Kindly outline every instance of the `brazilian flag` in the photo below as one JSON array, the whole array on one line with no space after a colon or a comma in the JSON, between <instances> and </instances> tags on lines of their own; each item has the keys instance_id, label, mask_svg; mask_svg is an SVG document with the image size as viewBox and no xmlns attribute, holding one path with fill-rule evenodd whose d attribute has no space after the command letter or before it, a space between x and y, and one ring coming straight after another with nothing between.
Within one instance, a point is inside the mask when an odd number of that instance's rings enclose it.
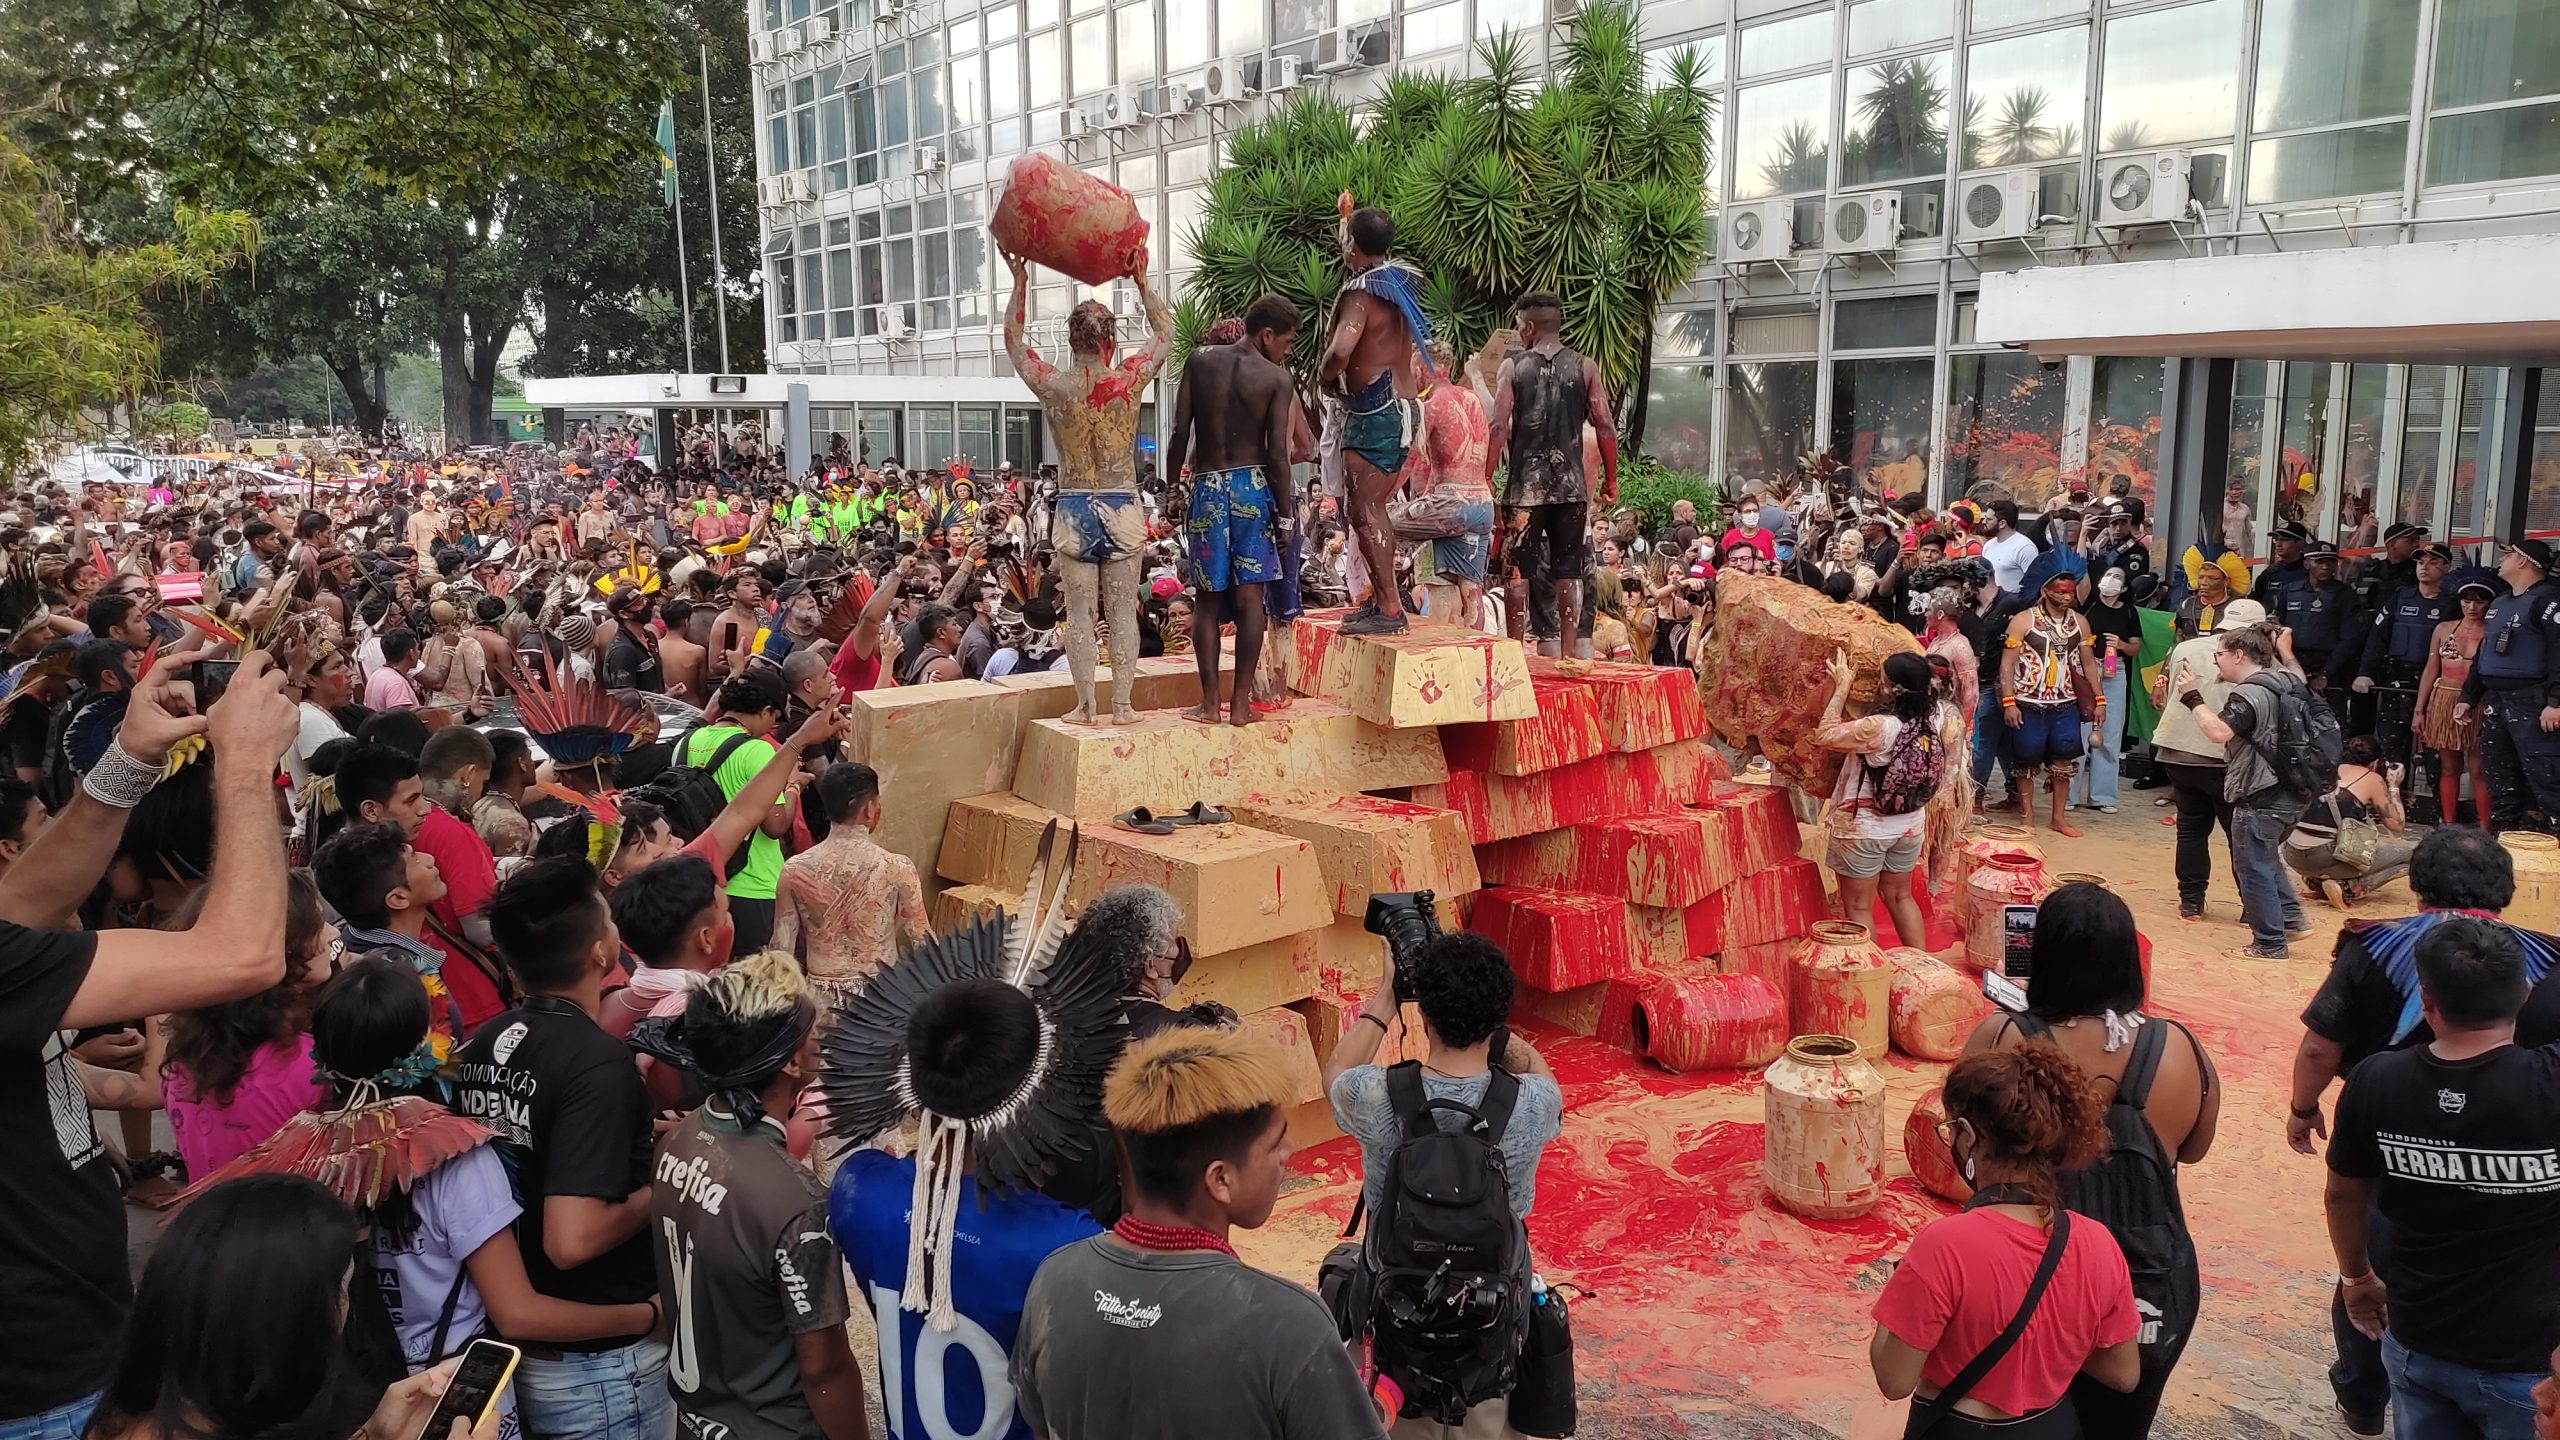
<instances>
[{"instance_id":1,"label":"brazilian flag","mask_svg":"<svg viewBox=\"0 0 2560 1440\"><path fill-rule=\"evenodd\" d=\"M657 124L657 141L661 156L662 199L665 205L671 208L678 202L678 174L676 166L676 131L672 100L663 100Z\"/></svg>"},{"instance_id":2,"label":"brazilian flag","mask_svg":"<svg viewBox=\"0 0 2560 1440\"><path fill-rule=\"evenodd\" d=\"M2151 701L2151 690L2176 643L2174 617L2167 611L2148 608L2136 608L2142 634L2127 695L2126 742L2150 738L2161 714Z\"/></svg>"}]
</instances>

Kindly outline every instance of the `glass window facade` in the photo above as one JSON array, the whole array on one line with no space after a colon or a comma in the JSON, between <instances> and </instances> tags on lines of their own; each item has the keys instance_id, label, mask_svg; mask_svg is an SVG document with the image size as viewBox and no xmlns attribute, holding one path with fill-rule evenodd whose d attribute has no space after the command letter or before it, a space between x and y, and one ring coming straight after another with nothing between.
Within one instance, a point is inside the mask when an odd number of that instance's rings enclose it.
<instances>
[{"instance_id":1,"label":"glass window facade","mask_svg":"<svg viewBox=\"0 0 2560 1440\"><path fill-rule=\"evenodd\" d=\"M1702 266L1658 316L1644 449L1717 478L1768 475L1827 445L1872 494L1924 485L1937 501L1992 481L2027 499L2062 474L2121 475L2146 499L2161 492L2160 436L2176 366L2154 359L2097 356L2057 367L1974 343L1973 290L1985 272L2054 262L2088 264L2328 245L2452 238L2469 218L2560 208L2560 4L2535 0L1647 0L1639 11L1648 81L1660 83L1681 51L1695 51L1714 100L1710 189L1717 210L1774 198L1793 206L1798 244L1783 273ZM1061 107L1233 58L1300 57L1308 85L1366 97L1379 76L1320 75L1330 29L1374 15L1392 21L1392 64L1466 75L1472 40L1518 30L1534 63L1552 61L1556 13L1547 0L971 0L888 22L876 0L759 0L750 17L767 33L816 14L838 21L833 48L754 71L759 174L807 174L818 199L766 211L762 278L776 369L1007 374L996 329L1005 281L983 231L1007 158L1037 146L1115 178L1157 230L1153 261L1178 300L1225 133L1268 103L1164 118L1082 141L1061 134ZM2502 370L2309 360L2240 366L2230 447L2242 532L2294 515L2345 541L2358 516L2422 515L2439 528L2498 518L2481 459L2496 453ZM2155 147L2186 151L2203 224L2100 231L2083 200L2109 163ZM1947 205L1951 180L2022 166L2038 171L2039 228L2026 245L1969 234ZM1826 197L1881 186L1904 193L1904 244L1889 257L1823 255ZM1009 410L979 418L946 410L930 432L968 450L1040 446ZM2533 524L2560 524L2560 418L2536 427ZM1055 325L1082 294L1135 303L1045 275L1031 292L1034 325ZM862 406L863 436L906 450L926 434L925 407L898 406L885 431ZM939 149L940 170L918 172L920 146ZM878 344L912 326L912 347Z\"/></svg>"}]
</instances>

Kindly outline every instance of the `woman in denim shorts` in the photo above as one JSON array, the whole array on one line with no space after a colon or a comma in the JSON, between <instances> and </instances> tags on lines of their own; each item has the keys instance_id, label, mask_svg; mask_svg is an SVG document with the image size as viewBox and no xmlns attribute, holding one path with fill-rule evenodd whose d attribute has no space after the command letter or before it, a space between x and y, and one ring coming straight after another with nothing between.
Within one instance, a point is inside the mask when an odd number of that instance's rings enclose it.
<instances>
[{"instance_id":1,"label":"woman in denim shorts","mask_svg":"<svg viewBox=\"0 0 2560 1440\"><path fill-rule=\"evenodd\" d=\"M1854 720L1844 716L1853 673L1844 653L1837 653L1829 665L1834 687L1816 740L1845 756L1829 807L1830 840L1825 862L1837 878L1842 915L1852 923L1867 924L1880 893L1902 945L1926 948L1925 925L1911 886L1925 846L1926 803L1952 772L1947 760L1951 709L1944 703L1930 661L1916 653L1888 656L1882 665L1883 690L1875 712ZM1918 768L1926 783L1913 795L1891 797L1885 782L1895 764Z\"/></svg>"}]
</instances>

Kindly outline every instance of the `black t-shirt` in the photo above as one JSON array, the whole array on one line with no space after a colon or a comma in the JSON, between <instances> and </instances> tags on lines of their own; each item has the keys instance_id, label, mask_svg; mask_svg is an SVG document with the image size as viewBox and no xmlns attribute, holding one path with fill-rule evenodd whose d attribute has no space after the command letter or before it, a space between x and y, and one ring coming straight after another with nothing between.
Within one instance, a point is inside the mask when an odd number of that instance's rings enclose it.
<instances>
[{"instance_id":1,"label":"black t-shirt","mask_svg":"<svg viewBox=\"0 0 2560 1440\"><path fill-rule=\"evenodd\" d=\"M95 957L96 937L89 933L36 931L0 922L0 1297L0 1421L21 1419L68 1403L100 1388L112 1364L131 1297L125 1213L118 1185L58 1025Z\"/></svg>"},{"instance_id":2,"label":"black t-shirt","mask_svg":"<svg viewBox=\"0 0 2560 1440\"><path fill-rule=\"evenodd\" d=\"M23 696L0 725L0 755L13 772L20 770L40 771L44 768L54 709Z\"/></svg>"},{"instance_id":3,"label":"black t-shirt","mask_svg":"<svg viewBox=\"0 0 2560 1440\"><path fill-rule=\"evenodd\" d=\"M627 629L619 629L606 652L600 675L601 682L608 689L662 693L665 689L661 663L657 650L635 638Z\"/></svg>"},{"instance_id":4,"label":"black t-shirt","mask_svg":"<svg viewBox=\"0 0 2560 1440\"><path fill-rule=\"evenodd\" d=\"M2342 1046L2340 1073L2348 1073L2369 1056L2395 1048L2392 1037L2403 1011L2404 996L2366 947L2361 935L2341 932L2330 971L2300 1017L2307 1030ZM2553 971L2529 991L2517 1021L2516 1044L2527 1049L2560 1042L2560 971ZM2423 1045L2434 1038L2431 1029L2422 1017L2398 1045Z\"/></svg>"},{"instance_id":5,"label":"black t-shirt","mask_svg":"<svg viewBox=\"0 0 2560 1440\"><path fill-rule=\"evenodd\" d=\"M2560 1340L2560 1051L2508 1046L2462 1061L2443 1061L2423 1045L2376 1055L2356 1068L2340 1098L2327 1164L2338 1175L2376 1182L2376 1205L2394 1228L2394 1257L2387 1274L2391 1331L2412 1352L2493 1373L2541 1372Z\"/></svg>"},{"instance_id":6,"label":"black t-shirt","mask_svg":"<svg viewBox=\"0 0 2560 1440\"><path fill-rule=\"evenodd\" d=\"M454 1109L495 1129L523 1211L516 1230L528 1277L537 1293L589 1304L633 1304L656 1292L649 1235L645 1231L585 1265L564 1272L553 1265L543 1246L543 1200L554 1195L621 1201L650 1183L652 1128L648 1101L631 1052L570 1001L539 995L485 1023L461 1049ZM632 1336L565 1345L572 1350L616 1349Z\"/></svg>"},{"instance_id":7,"label":"black t-shirt","mask_svg":"<svg viewBox=\"0 0 2560 1440\"><path fill-rule=\"evenodd\" d=\"M2104 654L2104 638L2113 634L2119 642L2120 665L2134 656L2140 650L2141 628L2138 612L2130 603L2110 605L2093 599L2083 610L2084 616L2099 646L2099 653Z\"/></svg>"}]
</instances>

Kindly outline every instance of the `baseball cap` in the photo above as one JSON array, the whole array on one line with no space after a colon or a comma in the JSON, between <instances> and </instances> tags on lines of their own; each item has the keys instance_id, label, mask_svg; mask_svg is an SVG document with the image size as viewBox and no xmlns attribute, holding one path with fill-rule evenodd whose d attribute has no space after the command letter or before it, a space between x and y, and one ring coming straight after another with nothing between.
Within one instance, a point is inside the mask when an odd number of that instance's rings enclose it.
<instances>
[{"instance_id":1,"label":"baseball cap","mask_svg":"<svg viewBox=\"0 0 2560 1440\"><path fill-rule=\"evenodd\" d=\"M1162 599L1168 599L1182 591L1181 581L1172 576L1158 576L1151 584L1149 588L1151 596Z\"/></svg>"},{"instance_id":2,"label":"baseball cap","mask_svg":"<svg viewBox=\"0 0 2560 1440\"><path fill-rule=\"evenodd\" d=\"M2323 559L2334 561L2340 556L2337 547L2330 541L2314 538L2306 543L2303 555L2304 560Z\"/></svg>"},{"instance_id":3,"label":"baseball cap","mask_svg":"<svg viewBox=\"0 0 2560 1440\"><path fill-rule=\"evenodd\" d=\"M2273 539L2289 539L2307 541L2311 539L2311 533L2305 525L2298 521L2288 521L2279 525L2273 532Z\"/></svg>"},{"instance_id":4,"label":"baseball cap","mask_svg":"<svg viewBox=\"0 0 2560 1440\"><path fill-rule=\"evenodd\" d=\"M2454 557L2449 547L2440 542L2431 541L2420 546L2412 558L2424 558L2431 557L2449 565L2453 563Z\"/></svg>"},{"instance_id":5,"label":"baseball cap","mask_svg":"<svg viewBox=\"0 0 2560 1440\"><path fill-rule=\"evenodd\" d=\"M2242 598L2229 601L2218 614L2215 633L2237 630L2267 620L2267 613L2263 604L2253 599Z\"/></svg>"},{"instance_id":6,"label":"baseball cap","mask_svg":"<svg viewBox=\"0 0 2560 1440\"><path fill-rule=\"evenodd\" d=\"M2521 553L2546 575L2553 570L2554 551L2549 543L2539 539L2527 538L2515 542L2511 548Z\"/></svg>"},{"instance_id":7,"label":"baseball cap","mask_svg":"<svg viewBox=\"0 0 2560 1440\"><path fill-rule=\"evenodd\" d=\"M2388 527L2384 534L2385 543L2407 536L2424 536L2430 534L2430 527L2426 524L2399 522Z\"/></svg>"}]
</instances>

